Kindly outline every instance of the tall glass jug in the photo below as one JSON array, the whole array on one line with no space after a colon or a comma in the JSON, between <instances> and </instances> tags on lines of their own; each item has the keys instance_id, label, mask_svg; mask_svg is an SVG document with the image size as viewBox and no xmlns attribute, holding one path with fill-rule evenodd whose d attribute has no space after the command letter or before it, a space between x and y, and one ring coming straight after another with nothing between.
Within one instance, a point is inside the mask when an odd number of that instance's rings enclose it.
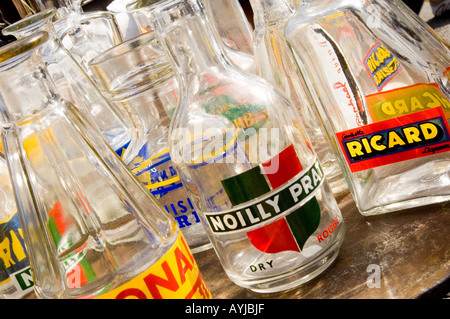
<instances>
[{"instance_id":1,"label":"tall glass jug","mask_svg":"<svg viewBox=\"0 0 450 319\"><path fill-rule=\"evenodd\" d=\"M255 58L258 70L258 74L282 90L290 99L299 112L308 134L322 164L327 180L335 196L342 196L348 194L348 188L343 174L332 148L325 135L320 119L313 105L313 99L297 65L290 49L287 45L284 33L284 29L287 19L294 13L294 8L288 0L250 0L254 14L255 34Z\"/></svg>"},{"instance_id":2,"label":"tall glass jug","mask_svg":"<svg viewBox=\"0 0 450 319\"><path fill-rule=\"evenodd\" d=\"M204 298L211 297L193 257L173 219L163 212L162 207L146 192L124 164L99 134L73 105L59 98L42 61L43 43L48 40L47 32L40 32L0 48L0 97L3 128L1 132L4 150L11 176L26 243L32 265L36 294L43 298Z\"/></svg>"},{"instance_id":3,"label":"tall glass jug","mask_svg":"<svg viewBox=\"0 0 450 319\"><path fill-rule=\"evenodd\" d=\"M404 6L397 1L337 1L319 0L305 2L288 21L286 27L286 37L294 53L297 62L313 92L317 93L318 110L333 144L337 146L336 155L340 157L349 186L360 212L365 215L379 214L450 200L450 195L450 133L448 120L450 113L450 85L446 73L450 64L450 50L435 35L420 25L409 27L416 18L410 11L400 10Z\"/></svg>"},{"instance_id":4,"label":"tall glass jug","mask_svg":"<svg viewBox=\"0 0 450 319\"><path fill-rule=\"evenodd\" d=\"M183 233L193 253L211 248L210 242L199 217L177 173L169 154L168 133L170 118L175 110L178 102L178 85L177 80L166 55L154 33L150 31L116 46L106 51L90 61L89 65L93 75L97 77L96 81L104 94L111 102L118 104L120 108L128 109L136 123L141 126L145 136L145 143L136 157L131 162L127 163L134 174L159 201L164 207L166 211L174 217Z\"/></svg>"},{"instance_id":5,"label":"tall glass jug","mask_svg":"<svg viewBox=\"0 0 450 319\"><path fill-rule=\"evenodd\" d=\"M235 66L224 53L222 42L212 28L200 1L160 1L151 12L156 31L181 81L180 100L170 127L170 150L172 158L195 206L199 208L210 239L229 278L237 284L258 292L276 292L294 287L318 275L328 267L337 255L344 236L344 225L338 205L325 180L320 164L294 108L282 93L260 77L245 72Z\"/></svg>"},{"instance_id":6,"label":"tall glass jug","mask_svg":"<svg viewBox=\"0 0 450 319\"><path fill-rule=\"evenodd\" d=\"M23 233L14 197L11 181L6 163L2 155L0 158L0 299L14 299L27 297L33 293L34 283L32 277L29 260L23 237Z\"/></svg>"}]
</instances>

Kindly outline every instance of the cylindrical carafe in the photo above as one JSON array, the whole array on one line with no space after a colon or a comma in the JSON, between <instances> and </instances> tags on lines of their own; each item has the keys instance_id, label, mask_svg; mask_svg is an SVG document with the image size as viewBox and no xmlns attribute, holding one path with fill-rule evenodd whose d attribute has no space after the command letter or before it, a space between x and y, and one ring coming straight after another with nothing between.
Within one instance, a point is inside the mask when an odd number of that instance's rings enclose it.
<instances>
[{"instance_id":1,"label":"cylindrical carafe","mask_svg":"<svg viewBox=\"0 0 450 319\"><path fill-rule=\"evenodd\" d=\"M240 5L237 0L216 0L213 2L206 0L204 3L207 13L211 19L214 29L218 34L225 45L223 50L237 66L249 72L256 73L255 63L253 55L253 36L251 31L251 27ZM142 33L153 31L153 22L151 16L151 12L154 4L162 1L146 0L138 0L128 4L126 7L131 16L134 18Z\"/></svg>"},{"instance_id":2,"label":"cylindrical carafe","mask_svg":"<svg viewBox=\"0 0 450 319\"><path fill-rule=\"evenodd\" d=\"M175 110L178 102L178 81L165 53L153 31L150 31L116 46L106 51L90 61L89 65L92 73L105 97L122 108L128 110L136 124L144 134L144 143L138 155L131 161L127 163L132 172L159 201L164 207L166 211L174 217L183 233L193 253L212 247L199 217L197 208L195 208L180 179L169 154L168 131L171 116Z\"/></svg>"}]
</instances>

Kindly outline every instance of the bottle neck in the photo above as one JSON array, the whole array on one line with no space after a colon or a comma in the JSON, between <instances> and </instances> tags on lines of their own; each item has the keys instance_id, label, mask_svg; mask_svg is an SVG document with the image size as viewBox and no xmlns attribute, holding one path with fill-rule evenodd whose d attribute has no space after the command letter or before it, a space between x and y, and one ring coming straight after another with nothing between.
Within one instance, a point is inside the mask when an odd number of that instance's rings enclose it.
<instances>
[{"instance_id":1,"label":"bottle neck","mask_svg":"<svg viewBox=\"0 0 450 319\"><path fill-rule=\"evenodd\" d=\"M295 10L295 8L293 0L250 0L250 4L251 4L254 15L254 21L256 33L259 28L269 25L279 23L279 21L285 21Z\"/></svg>"},{"instance_id":2,"label":"bottle neck","mask_svg":"<svg viewBox=\"0 0 450 319\"><path fill-rule=\"evenodd\" d=\"M38 112L44 109L55 100L57 96L55 87L49 76L44 63L42 61L42 56L41 49L46 41L48 41L48 34L45 32L40 32L33 35L16 41L4 47L0 50L0 108L1 116L0 121L5 123L18 122L29 116Z\"/></svg>"},{"instance_id":3,"label":"bottle neck","mask_svg":"<svg viewBox=\"0 0 450 319\"><path fill-rule=\"evenodd\" d=\"M178 1L174 1L175 5L167 10L159 10L159 8L152 10L152 15L155 22L155 28L156 32L166 47L167 52L179 77L189 76L196 74L201 74L213 68L217 71L229 67L230 63L224 51L221 40L213 27L202 6L199 1L192 0L187 2Z\"/></svg>"}]
</instances>

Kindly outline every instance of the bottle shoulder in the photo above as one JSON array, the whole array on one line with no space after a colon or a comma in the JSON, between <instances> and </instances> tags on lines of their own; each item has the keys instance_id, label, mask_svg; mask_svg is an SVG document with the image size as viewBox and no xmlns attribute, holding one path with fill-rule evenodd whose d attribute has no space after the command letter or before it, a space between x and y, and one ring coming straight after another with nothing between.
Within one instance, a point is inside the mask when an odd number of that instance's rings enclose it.
<instances>
[{"instance_id":1,"label":"bottle shoulder","mask_svg":"<svg viewBox=\"0 0 450 319\"><path fill-rule=\"evenodd\" d=\"M326 0L320 0L318 1L311 1L304 4L296 10L294 14L288 19L285 26L287 35L292 33L294 29L300 28L311 24L317 21L328 17L337 15L344 11L358 12L364 10L364 7L367 7L366 1L358 0L355 1L351 0L338 0L334 1Z\"/></svg>"}]
</instances>

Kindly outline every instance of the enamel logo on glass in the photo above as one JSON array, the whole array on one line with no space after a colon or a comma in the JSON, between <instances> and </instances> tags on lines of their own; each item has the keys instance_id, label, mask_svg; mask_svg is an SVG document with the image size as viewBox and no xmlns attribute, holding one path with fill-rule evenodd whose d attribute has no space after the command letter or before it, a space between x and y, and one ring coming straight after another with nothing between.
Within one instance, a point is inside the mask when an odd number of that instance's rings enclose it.
<instances>
[{"instance_id":1,"label":"enamel logo on glass","mask_svg":"<svg viewBox=\"0 0 450 319\"><path fill-rule=\"evenodd\" d=\"M341 148L346 158L352 172L356 172L380 166L431 155L443 152L450 151L450 130L442 108L433 108L431 109L383 121L370 124L363 127L349 130L342 132L336 134Z\"/></svg>"},{"instance_id":2,"label":"enamel logo on glass","mask_svg":"<svg viewBox=\"0 0 450 319\"><path fill-rule=\"evenodd\" d=\"M378 41L371 49L366 57L364 61L365 66L373 81L377 87L378 91L381 91L384 86L400 71L402 67L400 63L390 51Z\"/></svg>"},{"instance_id":3,"label":"enamel logo on glass","mask_svg":"<svg viewBox=\"0 0 450 319\"><path fill-rule=\"evenodd\" d=\"M308 238L312 235L319 226L321 215L319 204L314 195L316 191L322 184L324 180L323 172L318 161L305 170L303 168L292 144L272 159L280 162L278 171L273 174L268 174L265 169L271 167L271 160L238 175L222 181L224 189L235 208L227 211L204 213L213 232L217 234L227 234L239 231L245 231L250 241L256 249L266 253L276 253L289 250L300 252Z\"/></svg>"}]
</instances>

